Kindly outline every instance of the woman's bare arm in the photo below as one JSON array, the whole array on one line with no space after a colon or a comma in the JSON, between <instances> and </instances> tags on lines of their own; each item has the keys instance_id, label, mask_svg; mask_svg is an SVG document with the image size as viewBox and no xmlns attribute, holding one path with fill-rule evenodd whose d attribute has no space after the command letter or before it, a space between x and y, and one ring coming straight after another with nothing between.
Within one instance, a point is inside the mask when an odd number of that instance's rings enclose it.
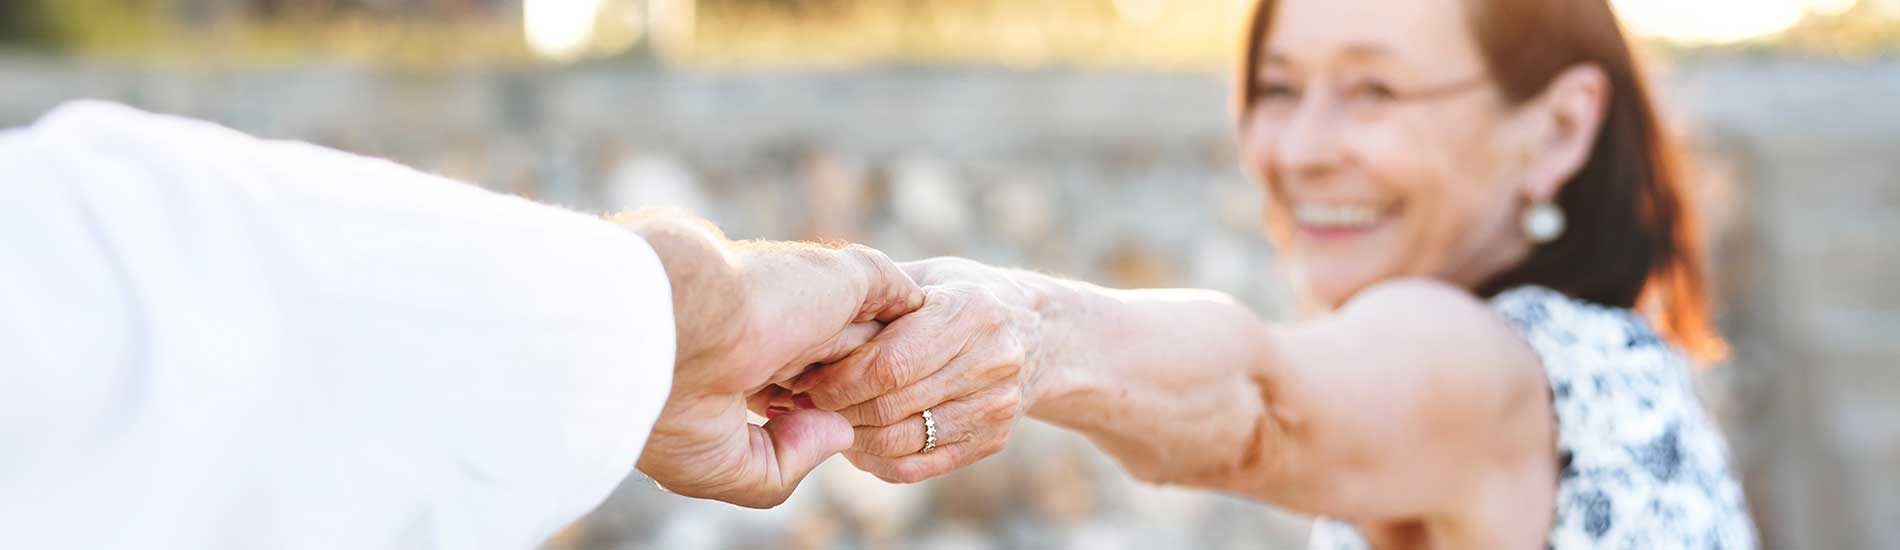
<instances>
[{"instance_id":1,"label":"woman's bare arm","mask_svg":"<svg viewBox=\"0 0 1900 550\"><path fill-rule=\"evenodd\" d=\"M1309 322L1271 325L1221 293L1184 290L1114 290L1022 272L1005 272L1033 295L1044 320L1032 358L1040 374L1030 416L1082 432L1144 480L1211 488L1263 499L1304 512L1356 519L1415 517L1457 509L1463 500L1496 488L1498 476L1549 476L1554 489L1554 434L1544 380L1534 354L1483 303L1461 290L1429 281L1390 282L1368 290L1332 316Z\"/></svg>"}]
</instances>

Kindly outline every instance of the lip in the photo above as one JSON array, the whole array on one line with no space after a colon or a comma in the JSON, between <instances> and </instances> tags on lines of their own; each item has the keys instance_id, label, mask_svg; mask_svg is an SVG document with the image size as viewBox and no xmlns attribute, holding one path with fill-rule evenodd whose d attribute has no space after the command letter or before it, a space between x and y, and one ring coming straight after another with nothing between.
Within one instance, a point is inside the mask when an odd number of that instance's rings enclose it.
<instances>
[{"instance_id":1,"label":"lip","mask_svg":"<svg viewBox=\"0 0 1900 550\"><path fill-rule=\"evenodd\" d=\"M1380 222L1370 226L1355 228L1321 228L1302 225L1299 230L1311 240L1321 242L1331 242L1345 240L1365 234L1385 223Z\"/></svg>"}]
</instances>

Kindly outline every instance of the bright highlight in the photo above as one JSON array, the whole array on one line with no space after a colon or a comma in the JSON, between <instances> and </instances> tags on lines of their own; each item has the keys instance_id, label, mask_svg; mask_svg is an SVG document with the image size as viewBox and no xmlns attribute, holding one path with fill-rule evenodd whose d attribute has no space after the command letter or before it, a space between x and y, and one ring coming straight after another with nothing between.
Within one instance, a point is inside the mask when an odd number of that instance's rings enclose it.
<instances>
[{"instance_id":1,"label":"bright highlight","mask_svg":"<svg viewBox=\"0 0 1900 550\"><path fill-rule=\"evenodd\" d=\"M1622 22L1634 33L1690 44L1709 44L1730 43L1768 36L1787 30L1811 12L1826 15L1838 14L1853 7L1857 0L1611 0Z\"/></svg>"},{"instance_id":2,"label":"bright highlight","mask_svg":"<svg viewBox=\"0 0 1900 550\"><path fill-rule=\"evenodd\" d=\"M523 0L523 28L528 47L538 55L559 60L570 60L576 58L586 49L593 34L596 18L604 0Z\"/></svg>"}]
</instances>

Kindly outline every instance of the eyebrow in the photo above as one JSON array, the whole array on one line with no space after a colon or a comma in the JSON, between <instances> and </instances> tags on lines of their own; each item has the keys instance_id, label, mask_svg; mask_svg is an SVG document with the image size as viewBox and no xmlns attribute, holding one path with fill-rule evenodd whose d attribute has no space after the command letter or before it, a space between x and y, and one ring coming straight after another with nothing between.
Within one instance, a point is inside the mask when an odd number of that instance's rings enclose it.
<instances>
[{"instance_id":1,"label":"eyebrow","mask_svg":"<svg viewBox=\"0 0 1900 550\"><path fill-rule=\"evenodd\" d=\"M1392 50L1382 44L1370 43L1355 43L1347 45L1344 49L1343 56L1355 58L1379 58L1392 56Z\"/></svg>"},{"instance_id":2,"label":"eyebrow","mask_svg":"<svg viewBox=\"0 0 1900 550\"><path fill-rule=\"evenodd\" d=\"M1361 42L1346 45L1338 57L1359 60L1376 60L1390 57L1394 54L1392 49L1382 44ZM1290 59L1283 54L1271 52L1267 52L1258 66L1263 67L1277 65L1294 65Z\"/></svg>"}]
</instances>

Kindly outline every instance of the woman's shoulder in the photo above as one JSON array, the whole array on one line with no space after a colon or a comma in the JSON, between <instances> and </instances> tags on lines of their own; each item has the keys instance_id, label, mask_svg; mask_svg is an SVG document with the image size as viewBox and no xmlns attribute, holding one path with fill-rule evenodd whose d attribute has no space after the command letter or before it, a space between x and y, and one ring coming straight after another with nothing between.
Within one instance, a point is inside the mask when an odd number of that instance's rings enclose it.
<instances>
[{"instance_id":1,"label":"woman's shoulder","mask_svg":"<svg viewBox=\"0 0 1900 550\"><path fill-rule=\"evenodd\" d=\"M1423 338L1404 338L1432 344L1445 343L1464 344L1448 348L1465 359L1473 359L1466 352L1500 351L1506 356L1523 349L1518 324L1507 311L1464 288L1438 280L1418 278L1404 278L1380 282L1359 292L1337 312L1337 318L1385 336L1423 336ZM1521 292L1513 302L1542 303L1538 296Z\"/></svg>"},{"instance_id":2,"label":"woman's shoulder","mask_svg":"<svg viewBox=\"0 0 1900 550\"><path fill-rule=\"evenodd\" d=\"M1484 402L1489 393L1508 397L1543 386L1538 356L1507 320L1478 296L1461 287L1429 279L1394 279L1365 288L1339 310L1334 321L1337 331L1364 343L1369 335L1379 343L1382 367L1389 373L1409 372L1426 380L1445 397L1453 396L1472 402Z\"/></svg>"},{"instance_id":3,"label":"woman's shoulder","mask_svg":"<svg viewBox=\"0 0 1900 550\"><path fill-rule=\"evenodd\" d=\"M1545 287L1528 285L1507 290L1491 298L1488 305L1536 351L1547 368L1562 368L1573 362L1607 368L1628 368L1632 365L1651 364L1672 367L1680 366L1686 359L1678 350L1659 335L1645 318L1631 309L1604 305L1581 300ZM1568 361L1581 358L1585 361Z\"/></svg>"},{"instance_id":4,"label":"woman's shoulder","mask_svg":"<svg viewBox=\"0 0 1900 550\"><path fill-rule=\"evenodd\" d=\"M1411 319L1421 317L1433 318L1443 321L1483 322L1494 318L1487 303L1481 298L1465 289L1443 281L1425 278L1398 278L1376 283L1354 294L1352 298L1339 309L1341 316L1370 315Z\"/></svg>"},{"instance_id":5,"label":"woman's shoulder","mask_svg":"<svg viewBox=\"0 0 1900 550\"><path fill-rule=\"evenodd\" d=\"M1680 352L1660 336L1643 316L1629 309L1588 302L1547 287L1531 285L1515 287L1485 299L1461 287L1430 279L1407 278L1380 282L1361 291L1338 311L1337 320L1361 330L1371 330L1397 343L1408 341L1429 345L1419 350L1421 359L1437 357L1455 365L1487 363L1511 366L1545 364L1563 357L1589 356L1593 359L1651 356L1662 364L1681 361Z\"/></svg>"},{"instance_id":6,"label":"woman's shoulder","mask_svg":"<svg viewBox=\"0 0 1900 550\"><path fill-rule=\"evenodd\" d=\"M1423 343L1459 343L1468 345L1450 348L1454 350L1483 351L1517 340L1512 324L1483 299L1467 290L1442 281L1420 278L1404 278L1380 282L1359 292L1337 312L1336 319L1391 339L1417 341Z\"/></svg>"}]
</instances>

